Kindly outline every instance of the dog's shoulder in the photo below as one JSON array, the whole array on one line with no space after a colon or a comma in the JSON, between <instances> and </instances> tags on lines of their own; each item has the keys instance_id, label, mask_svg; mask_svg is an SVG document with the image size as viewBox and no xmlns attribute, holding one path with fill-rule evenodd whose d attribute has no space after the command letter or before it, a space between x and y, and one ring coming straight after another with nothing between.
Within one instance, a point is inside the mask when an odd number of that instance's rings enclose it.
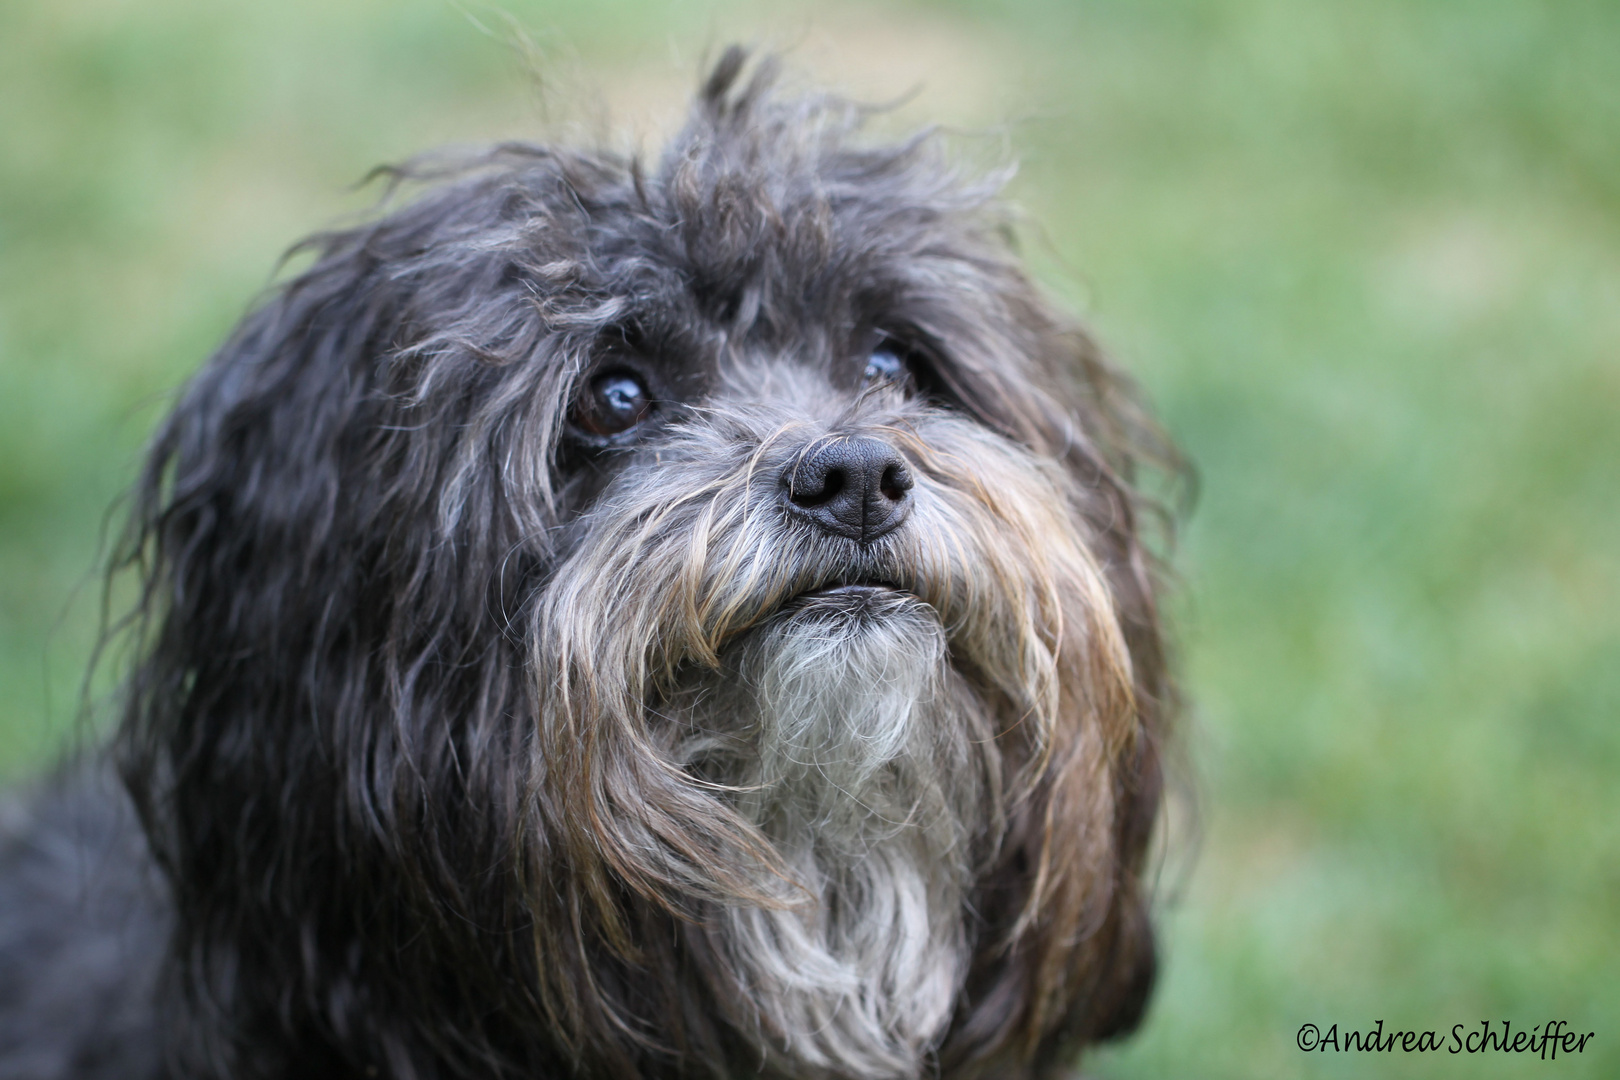
<instances>
[{"instance_id":1,"label":"dog's shoulder","mask_svg":"<svg viewBox=\"0 0 1620 1080\"><path fill-rule=\"evenodd\" d=\"M163 1075L153 992L171 921L132 806L105 766L79 763L30 793L10 793L0 805L0 1079L41 1080L48 1078L153 1078Z\"/></svg>"}]
</instances>

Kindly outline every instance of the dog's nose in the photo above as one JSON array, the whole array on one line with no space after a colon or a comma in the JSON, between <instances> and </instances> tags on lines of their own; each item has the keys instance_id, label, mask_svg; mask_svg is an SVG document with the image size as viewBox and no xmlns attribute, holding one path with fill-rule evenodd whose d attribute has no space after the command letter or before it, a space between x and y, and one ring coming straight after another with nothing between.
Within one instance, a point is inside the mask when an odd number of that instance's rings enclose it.
<instances>
[{"instance_id":1,"label":"dog's nose","mask_svg":"<svg viewBox=\"0 0 1620 1080\"><path fill-rule=\"evenodd\" d=\"M884 441L869 437L851 437L830 442L798 459L785 470L781 479L785 507L829 532L863 542L873 541L895 529L911 510L908 494L914 483L900 455Z\"/></svg>"}]
</instances>

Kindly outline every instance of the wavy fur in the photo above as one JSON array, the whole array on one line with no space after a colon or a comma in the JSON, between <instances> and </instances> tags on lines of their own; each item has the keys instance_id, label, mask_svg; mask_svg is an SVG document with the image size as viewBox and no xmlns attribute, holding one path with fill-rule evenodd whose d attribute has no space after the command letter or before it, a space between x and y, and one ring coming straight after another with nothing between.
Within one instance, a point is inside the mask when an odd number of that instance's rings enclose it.
<instances>
[{"instance_id":1,"label":"wavy fur","mask_svg":"<svg viewBox=\"0 0 1620 1080\"><path fill-rule=\"evenodd\" d=\"M1068 1065L1083 1045L1133 1028L1153 983L1153 948L1140 872L1160 796L1159 758L1172 704L1135 472L1175 460L1085 332L1046 304L1020 271L992 183L963 179L929 135L888 146L862 136L863 111L836 99L775 94L772 69L729 51L707 80L687 126L653 166L599 152L520 144L399 174L434 186L373 223L309 240L315 264L270 296L196 377L153 443L120 565L140 572L139 651L114 749L174 920L148 1024L175 1076L1034 1077ZM893 448L915 478L905 525L870 543L821 532L782 512L782 477L821 448L859 437ZM618 365L638 372L659 399L655 418L621 439L586 439L569 419L594 374ZM862 343L880 332L916 346L913 386L861 386ZM882 590L826 591L846 582L883 582Z\"/></svg>"}]
</instances>

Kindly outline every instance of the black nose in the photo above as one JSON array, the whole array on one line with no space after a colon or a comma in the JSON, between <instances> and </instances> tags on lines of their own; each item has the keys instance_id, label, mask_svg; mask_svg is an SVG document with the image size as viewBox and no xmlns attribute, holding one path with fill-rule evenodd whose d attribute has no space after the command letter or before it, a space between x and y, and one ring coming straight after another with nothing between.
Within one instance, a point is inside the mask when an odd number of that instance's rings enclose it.
<instances>
[{"instance_id":1,"label":"black nose","mask_svg":"<svg viewBox=\"0 0 1620 1080\"><path fill-rule=\"evenodd\" d=\"M864 542L873 541L896 528L908 514L913 481L898 453L883 441L868 437L853 437L830 442L806 454L787 467L781 479L785 507L831 533Z\"/></svg>"}]
</instances>

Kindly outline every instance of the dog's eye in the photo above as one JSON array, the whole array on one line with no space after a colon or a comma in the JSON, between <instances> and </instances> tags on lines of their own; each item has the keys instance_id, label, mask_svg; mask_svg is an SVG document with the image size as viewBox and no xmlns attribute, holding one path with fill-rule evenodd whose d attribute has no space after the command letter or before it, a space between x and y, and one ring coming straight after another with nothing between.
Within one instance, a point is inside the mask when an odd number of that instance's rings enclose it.
<instances>
[{"instance_id":1,"label":"dog's eye","mask_svg":"<svg viewBox=\"0 0 1620 1080\"><path fill-rule=\"evenodd\" d=\"M863 378L864 383L869 386L897 381L906 377L907 369L904 348L891 340L885 339L876 346L868 356Z\"/></svg>"},{"instance_id":2,"label":"dog's eye","mask_svg":"<svg viewBox=\"0 0 1620 1080\"><path fill-rule=\"evenodd\" d=\"M646 387L635 374L625 371L614 371L598 375L592 380L575 416L575 423L586 432L599 436L610 436L626 431L640 423L652 412L653 404Z\"/></svg>"}]
</instances>

